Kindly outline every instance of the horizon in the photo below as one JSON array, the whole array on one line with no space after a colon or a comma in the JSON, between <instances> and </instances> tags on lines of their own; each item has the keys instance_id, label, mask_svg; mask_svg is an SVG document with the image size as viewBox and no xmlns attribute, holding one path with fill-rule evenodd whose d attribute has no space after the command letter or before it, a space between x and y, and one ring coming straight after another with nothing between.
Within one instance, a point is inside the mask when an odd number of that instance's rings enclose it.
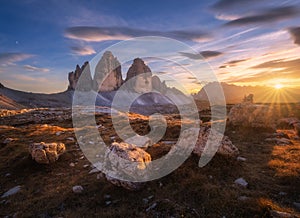
<instances>
[{"instance_id":1,"label":"horizon","mask_svg":"<svg viewBox=\"0 0 300 218\"><path fill-rule=\"evenodd\" d=\"M46 4L35 0L21 2L15 1L8 2L0 9L1 23L3 27L0 33L0 67L1 83L5 86L10 88L29 92L50 93L65 91L68 83L68 73L74 70L76 65L80 66L86 61L90 61L100 52L119 42L135 37L153 35L167 37L178 40L185 43L195 50L195 54L182 51L179 55L183 58L206 62L210 66L220 82L241 86L263 86L282 89L300 87L300 79L298 75L298 70L300 65L299 52L300 27L296 23L300 16L300 1L256 1L253 5L246 1L230 1L226 0L193 2L189 5L179 1L151 2L135 2L136 8L136 13L132 14L128 7L129 1L115 2L91 2L87 3L64 1L58 5L55 1L51 1ZM186 79L187 75L180 75L171 68L163 70L171 75L178 74L178 78ZM187 92L192 93L201 89L201 85L195 82ZM122 67L123 79L128 67L126 62ZM155 63L145 61L151 69L155 67ZM181 11L181 17L175 16L175 11Z\"/></svg>"}]
</instances>

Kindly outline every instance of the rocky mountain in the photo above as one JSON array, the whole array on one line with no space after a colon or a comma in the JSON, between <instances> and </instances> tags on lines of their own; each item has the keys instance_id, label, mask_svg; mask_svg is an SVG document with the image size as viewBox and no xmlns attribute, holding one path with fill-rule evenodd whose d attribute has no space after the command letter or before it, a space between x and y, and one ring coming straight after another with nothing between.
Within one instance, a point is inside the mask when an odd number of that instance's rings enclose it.
<instances>
[{"instance_id":1,"label":"rocky mountain","mask_svg":"<svg viewBox=\"0 0 300 218\"><path fill-rule=\"evenodd\" d=\"M276 90L272 87L260 86L239 86L221 82L221 85L223 89L225 98L227 104L233 104L240 103L244 97L250 94L254 94L254 101L258 103L270 103L279 102L283 103L292 102L300 102L300 88L284 88L280 90ZM208 100L207 93L209 93L209 96L218 102L221 102L221 98L220 93L215 92L216 88L219 84L218 82L211 82L204 86L194 97L196 99L206 101Z\"/></svg>"}]
</instances>

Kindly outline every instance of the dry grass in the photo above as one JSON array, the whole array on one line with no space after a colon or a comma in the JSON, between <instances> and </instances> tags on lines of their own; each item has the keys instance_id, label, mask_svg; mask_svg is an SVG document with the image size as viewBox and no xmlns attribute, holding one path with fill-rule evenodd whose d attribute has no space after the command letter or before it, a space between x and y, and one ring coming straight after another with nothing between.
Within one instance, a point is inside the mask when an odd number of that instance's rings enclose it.
<instances>
[{"instance_id":1,"label":"dry grass","mask_svg":"<svg viewBox=\"0 0 300 218\"><path fill-rule=\"evenodd\" d=\"M227 133L240 151L241 155L246 158L247 162L241 162L221 156L215 156L209 164L202 168L197 167L199 158L193 155L180 167L169 175L158 180L148 182L143 190L136 192L129 191L114 186L101 178L97 178L97 174L89 174L90 167L84 168L84 164L90 164L85 158L81 159L82 153L76 143L66 139L70 137L75 138L71 121L52 121L47 126L39 124L30 124L13 128L12 126L0 126L0 142L9 137L16 139L8 144L1 144L0 175L1 194L7 190L17 185L22 185L21 192L0 201L0 216L12 215L16 214L21 217L172 217L269 217L271 209L292 213L296 216L300 216L299 212L293 207L293 202L300 201L300 185L299 168L300 146L297 142L290 146L275 146L264 143L265 136L261 130L233 129L227 128ZM67 152L61 156L57 162L51 165L39 165L30 159L27 149L28 143L41 141L50 142L62 142L66 144ZM106 116L98 116L96 122L104 125L101 134L106 136L106 142L110 143L111 139L109 137L115 134L112 128L111 120ZM131 124L135 130L142 131L139 125L147 126L148 122L145 117L131 114ZM172 125L164 138L170 140L176 136L175 132L179 130L177 121L173 121ZM234 185L234 180L242 176L249 184L248 188L244 188ZM151 154L155 156L164 154L169 149L158 146L152 148ZM71 189L75 185L81 185L85 188L82 194L74 194ZM106 195L110 195L111 204L107 205ZM279 192L287 192L285 196L279 195ZM75 163L75 167L68 166L71 162ZM242 196L246 196L243 200L238 199ZM60 131L60 135L55 134Z\"/></svg>"}]
</instances>

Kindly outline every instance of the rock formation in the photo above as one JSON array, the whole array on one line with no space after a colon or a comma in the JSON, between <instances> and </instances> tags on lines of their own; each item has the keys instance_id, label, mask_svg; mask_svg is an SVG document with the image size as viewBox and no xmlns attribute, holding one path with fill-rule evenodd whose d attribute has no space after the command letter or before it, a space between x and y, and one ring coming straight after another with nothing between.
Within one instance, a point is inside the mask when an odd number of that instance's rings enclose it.
<instances>
[{"instance_id":1,"label":"rock formation","mask_svg":"<svg viewBox=\"0 0 300 218\"><path fill-rule=\"evenodd\" d=\"M59 156L64 153L66 149L64 144L62 143L47 143L41 142L39 143L34 143L30 145L29 146L29 151L32 157L37 163L44 164L54 163L57 159L58 161Z\"/></svg>"},{"instance_id":2,"label":"rock formation","mask_svg":"<svg viewBox=\"0 0 300 218\"><path fill-rule=\"evenodd\" d=\"M69 82L68 90L75 90L76 88L76 87L81 91L90 91L92 86L92 79L88 62L86 62L81 66L83 67L79 67L79 65L77 65L75 71L73 71L68 74L68 78ZM81 76L80 83L79 85L78 83L79 79Z\"/></svg>"},{"instance_id":3,"label":"rock formation","mask_svg":"<svg viewBox=\"0 0 300 218\"><path fill-rule=\"evenodd\" d=\"M168 89L167 84L166 86L165 81L161 82L160 78L157 76L153 76L152 79L152 87L154 91L157 91L163 94L167 94L166 93Z\"/></svg>"},{"instance_id":4,"label":"rock formation","mask_svg":"<svg viewBox=\"0 0 300 218\"><path fill-rule=\"evenodd\" d=\"M105 155L106 159L106 163L112 170L110 175L106 175L106 179L114 185L121 186L127 189L132 190L136 190L140 189L143 185L143 183L127 181L123 181L118 179L118 174L125 175L131 178L131 177L138 178L144 174L144 170L147 166L150 161L151 163L151 156L147 152L142 149L131 144L125 143L124 142L120 143L114 142L110 147L109 151ZM115 175L116 178L113 178L111 175Z\"/></svg>"},{"instance_id":5,"label":"rock formation","mask_svg":"<svg viewBox=\"0 0 300 218\"><path fill-rule=\"evenodd\" d=\"M130 89L138 93L142 93L151 92L152 90L152 73L150 68L146 65L142 59L138 58L136 58L131 66L128 70L126 79L125 81L128 89Z\"/></svg>"},{"instance_id":6,"label":"rock formation","mask_svg":"<svg viewBox=\"0 0 300 218\"><path fill-rule=\"evenodd\" d=\"M110 51L106 51L96 66L95 71L93 85L94 90L99 91L110 91L117 90L122 84L122 80L121 65L117 58L113 56L113 55Z\"/></svg>"}]
</instances>

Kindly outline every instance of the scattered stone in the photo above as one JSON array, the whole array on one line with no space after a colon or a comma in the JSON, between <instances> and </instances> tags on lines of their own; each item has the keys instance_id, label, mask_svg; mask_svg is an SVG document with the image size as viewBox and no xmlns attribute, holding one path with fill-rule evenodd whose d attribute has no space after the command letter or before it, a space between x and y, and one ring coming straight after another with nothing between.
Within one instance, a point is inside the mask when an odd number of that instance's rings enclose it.
<instances>
[{"instance_id":1,"label":"scattered stone","mask_svg":"<svg viewBox=\"0 0 300 218\"><path fill-rule=\"evenodd\" d=\"M293 144L291 140L284 138L268 138L264 140L267 142L269 142L274 143L278 145L289 145Z\"/></svg>"},{"instance_id":2,"label":"scattered stone","mask_svg":"<svg viewBox=\"0 0 300 218\"><path fill-rule=\"evenodd\" d=\"M55 135L59 136L63 133L60 131L59 131L55 133L57 134Z\"/></svg>"},{"instance_id":3,"label":"scattered stone","mask_svg":"<svg viewBox=\"0 0 300 218\"><path fill-rule=\"evenodd\" d=\"M105 201L106 206L109 206L112 202L113 201Z\"/></svg>"},{"instance_id":4,"label":"scattered stone","mask_svg":"<svg viewBox=\"0 0 300 218\"><path fill-rule=\"evenodd\" d=\"M156 202L154 203L147 208L146 211L147 212L153 209L157 206L157 203Z\"/></svg>"},{"instance_id":5,"label":"scattered stone","mask_svg":"<svg viewBox=\"0 0 300 218\"><path fill-rule=\"evenodd\" d=\"M82 186L78 185L72 187L73 192L78 194L83 192L83 190L84 190Z\"/></svg>"},{"instance_id":6,"label":"scattered stone","mask_svg":"<svg viewBox=\"0 0 300 218\"><path fill-rule=\"evenodd\" d=\"M143 183L126 181L122 181L116 178L121 178L125 175L136 180L138 178L143 177L145 172L144 170L147 166L150 161L151 163L151 156L146 151L131 144L125 143L124 142L120 143L114 142L106 152L105 156L106 158L105 164L109 164L112 171L106 174L106 179L114 185L123 187L130 190L138 190L142 188L144 184ZM113 177L108 175L116 175ZM120 176L117 175L120 174Z\"/></svg>"},{"instance_id":7,"label":"scattered stone","mask_svg":"<svg viewBox=\"0 0 300 218\"><path fill-rule=\"evenodd\" d=\"M3 198L13 195L17 193L21 190L21 186L19 185L17 186L16 186L10 189L4 193L1 197L2 198Z\"/></svg>"},{"instance_id":8,"label":"scattered stone","mask_svg":"<svg viewBox=\"0 0 300 218\"><path fill-rule=\"evenodd\" d=\"M279 192L279 195L282 196L286 196L288 194L285 192L281 192L283 191Z\"/></svg>"},{"instance_id":9,"label":"scattered stone","mask_svg":"<svg viewBox=\"0 0 300 218\"><path fill-rule=\"evenodd\" d=\"M152 145L152 140L146 136L135 135L135 136L129 138L125 140L126 143L135 145L145 150L150 146Z\"/></svg>"},{"instance_id":10,"label":"scattered stone","mask_svg":"<svg viewBox=\"0 0 300 218\"><path fill-rule=\"evenodd\" d=\"M270 213L271 217L276 218L292 218L295 217L291 214L286 212L282 212L274 210L271 210Z\"/></svg>"},{"instance_id":11,"label":"scattered stone","mask_svg":"<svg viewBox=\"0 0 300 218\"><path fill-rule=\"evenodd\" d=\"M213 179L213 176L211 175L208 176L209 179Z\"/></svg>"},{"instance_id":12,"label":"scattered stone","mask_svg":"<svg viewBox=\"0 0 300 218\"><path fill-rule=\"evenodd\" d=\"M111 195L106 194L105 196L104 194L104 199L111 199Z\"/></svg>"},{"instance_id":13,"label":"scattered stone","mask_svg":"<svg viewBox=\"0 0 300 218\"><path fill-rule=\"evenodd\" d=\"M246 188L248 186L248 182L246 182L243 178L239 178L235 180L234 183L238 185Z\"/></svg>"},{"instance_id":14,"label":"scattered stone","mask_svg":"<svg viewBox=\"0 0 300 218\"><path fill-rule=\"evenodd\" d=\"M237 161L245 162L247 159L243 157L239 156L237 157Z\"/></svg>"},{"instance_id":15,"label":"scattered stone","mask_svg":"<svg viewBox=\"0 0 300 218\"><path fill-rule=\"evenodd\" d=\"M80 160L84 159L84 156L82 156L78 159Z\"/></svg>"},{"instance_id":16,"label":"scattered stone","mask_svg":"<svg viewBox=\"0 0 300 218\"><path fill-rule=\"evenodd\" d=\"M47 143L42 142L38 143L34 143L30 145L29 146L29 152L34 160L38 163L42 164L46 164L53 163L57 160L58 160L59 156L64 153L66 149L64 144L62 143Z\"/></svg>"},{"instance_id":17,"label":"scattered stone","mask_svg":"<svg viewBox=\"0 0 300 218\"><path fill-rule=\"evenodd\" d=\"M71 167L75 167L75 165L72 161L69 165Z\"/></svg>"},{"instance_id":18,"label":"scattered stone","mask_svg":"<svg viewBox=\"0 0 300 218\"><path fill-rule=\"evenodd\" d=\"M6 173L5 176L6 177L10 177L12 175L10 173Z\"/></svg>"},{"instance_id":19,"label":"scattered stone","mask_svg":"<svg viewBox=\"0 0 300 218\"><path fill-rule=\"evenodd\" d=\"M12 138L6 138L3 142L4 144L8 144L13 141L15 140Z\"/></svg>"},{"instance_id":20,"label":"scattered stone","mask_svg":"<svg viewBox=\"0 0 300 218\"><path fill-rule=\"evenodd\" d=\"M65 138L67 139L65 140L74 141L76 140L72 137L68 137L69 138Z\"/></svg>"},{"instance_id":21,"label":"scattered stone","mask_svg":"<svg viewBox=\"0 0 300 218\"><path fill-rule=\"evenodd\" d=\"M245 201L249 200L249 197L245 196L239 196L238 199L240 201Z\"/></svg>"},{"instance_id":22,"label":"scattered stone","mask_svg":"<svg viewBox=\"0 0 300 218\"><path fill-rule=\"evenodd\" d=\"M86 168L90 166L89 164L85 164L84 166L83 164L83 168Z\"/></svg>"},{"instance_id":23,"label":"scattered stone","mask_svg":"<svg viewBox=\"0 0 300 218\"><path fill-rule=\"evenodd\" d=\"M89 174L97 173L101 171L97 168L95 168L91 170L90 169Z\"/></svg>"}]
</instances>

